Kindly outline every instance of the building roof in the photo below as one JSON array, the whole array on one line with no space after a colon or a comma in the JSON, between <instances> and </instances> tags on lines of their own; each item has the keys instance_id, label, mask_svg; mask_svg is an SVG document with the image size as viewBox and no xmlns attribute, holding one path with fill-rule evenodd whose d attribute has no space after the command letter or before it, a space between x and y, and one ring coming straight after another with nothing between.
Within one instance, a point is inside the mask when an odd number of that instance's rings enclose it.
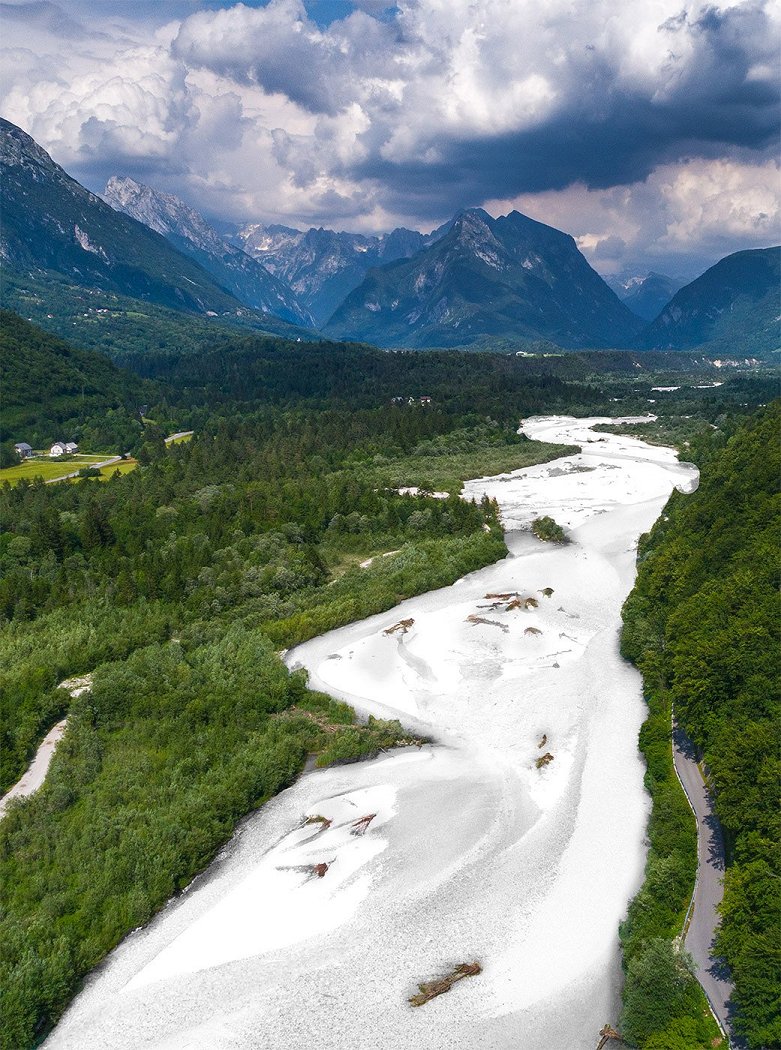
<instances>
[{"instance_id":1,"label":"building roof","mask_svg":"<svg viewBox=\"0 0 781 1050\"><path fill-rule=\"evenodd\" d=\"M17 450L32 451L32 447L28 443L24 442L19 442L14 445L14 449Z\"/></svg>"}]
</instances>

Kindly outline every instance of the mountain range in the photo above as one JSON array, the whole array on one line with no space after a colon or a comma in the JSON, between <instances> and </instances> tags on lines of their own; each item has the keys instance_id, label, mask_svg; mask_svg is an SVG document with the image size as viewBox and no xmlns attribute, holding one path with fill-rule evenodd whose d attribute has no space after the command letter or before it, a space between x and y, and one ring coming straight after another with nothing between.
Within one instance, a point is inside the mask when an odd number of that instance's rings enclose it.
<instances>
[{"instance_id":1,"label":"mountain range","mask_svg":"<svg viewBox=\"0 0 781 1050\"><path fill-rule=\"evenodd\" d=\"M184 255L194 260L241 303L260 311L273 314L291 323L312 327L314 322L310 314L300 306L290 288L244 251L222 238L204 218L176 196L159 192L128 177L113 176L108 182L102 195L103 200L117 211L125 213L163 236Z\"/></svg>"},{"instance_id":2,"label":"mountain range","mask_svg":"<svg viewBox=\"0 0 781 1050\"><path fill-rule=\"evenodd\" d=\"M367 236L318 228L303 232L285 226L249 224L235 230L234 241L292 289L299 301L312 315L318 327L323 326L351 292L360 285L370 270L413 255L434 243L448 230L450 223L427 235L402 227L381 236Z\"/></svg>"},{"instance_id":3,"label":"mountain range","mask_svg":"<svg viewBox=\"0 0 781 1050\"><path fill-rule=\"evenodd\" d=\"M121 314L128 342L135 309L145 337L161 324L167 331L159 345L166 345L179 325L170 318L201 314L201 324L236 325L302 338L318 329L328 338L368 341L382 347L530 346L541 342L564 348L680 349L701 347L755 354L778 348L779 248L759 249L727 257L688 286L660 274L612 277L613 289L592 268L569 235L515 212L495 219L482 209L467 209L429 235L402 228L377 238L316 228L303 232L284 226L245 225L223 234L182 200L125 177L110 178L102 200L74 180L24 131L0 118L0 171L3 181L3 220L0 237L4 303L55 329L75 335L98 315ZM87 331L86 345L106 346Z\"/></svg>"},{"instance_id":4,"label":"mountain range","mask_svg":"<svg viewBox=\"0 0 781 1050\"><path fill-rule=\"evenodd\" d=\"M325 327L325 333L336 338L354 337L380 345L420 347L464 345L486 336L546 339L568 348L630 346L643 324L621 302L581 254L571 236L514 212L495 220L480 208L461 212L446 235L410 259L370 271L363 283L350 294Z\"/></svg>"},{"instance_id":5,"label":"mountain range","mask_svg":"<svg viewBox=\"0 0 781 1050\"><path fill-rule=\"evenodd\" d=\"M73 284L108 290L170 307L203 313L233 311L241 304L214 281L204 269L174 249L161 234L115 210L69 176L28 134L0 117L0 173L2 177L3 219L0 240L0 257L4 267L36 273L51 271L67 277Z\"/></svg>"},{"instance_id":6,"label":"mountain range","mask_svg":"<svg viewBox=\"0 0 781 1050\"><path fill-rule=\"evenodd\" d=\"M626 306L634 313L645 321L653 321L680 288L688 282L682 278L674 278L653 272L641 275L630 272L605 277L606 282Z\"/></svg>"}]
</instances>

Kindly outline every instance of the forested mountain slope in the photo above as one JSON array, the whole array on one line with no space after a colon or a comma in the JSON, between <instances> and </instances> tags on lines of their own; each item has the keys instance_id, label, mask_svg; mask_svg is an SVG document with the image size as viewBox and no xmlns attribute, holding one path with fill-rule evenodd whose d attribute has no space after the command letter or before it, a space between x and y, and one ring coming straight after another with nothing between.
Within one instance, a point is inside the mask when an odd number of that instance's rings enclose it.
<instances>
[{"instance_id":1,"label":"forested mountain slope","mask_svg":"<svg viewBox=\"0 0 781 1050\"><path fill-rule=\"evenodd\" d=\"M691 815L670 774L670 708L703 753L715 789L717 814L726 832L731 855L726 877L722 927L717 944L730 966L736 989L737 1025L753 1050L781 1045L781 960L778 932L781 927L781 867L779 863L779 746L781 658L778 584L781 458L781 401L776 401L739 428L723 449L700 448L704 460L699 491L688 497L676 493L640 550L637 585L626 604L623 650L643 672L652 715L640 736L656 801L650 829L651 849L646 885L632 906L623 937L629 965L627 989L628 1032L639 1046L680 1047L702 1044L680 1041L686 1010L685 996L666 999L661 985L643 984L644 961L662 950L655 938L670 939L678 934L692 885ZM637 997L656 1002L653 1022L638 1020Z\"/></svg>"},{"instance_id":2,"label":"forested mountain slope","mask_svg":"<svg viewBox=\"0 0 781 1050\"><path fill-rule=\"evenodd\" d=\"M641 335L638 345L662 349L682 349L706 346L709 352L763 355L778 349L780 341L779 318L781 311L781 246L738 252L725 257L695 280L678 291L659 315Z\"/></svg>"},{"instance_id":3,"label":"forested mountain slope","mask_svg":"<svg viewBox=\"0 0 781 1050\"><path fill-rule=\"evenodd\" d=\"M102 351L112 356L126 352L197 352L238 331L259 331L291 338L318 338L311 331L293 326L269 314L263 314L246 309L217 316L188 312L94 287L79 285L50 271L31 273L14 272L4 269L0 298L3 307L20 315L44 329L83 348Z\"/></svg>"},{"instance_id":4,"label":"forested mountain slope","mask_svg":"<svg viewBox=\"0 0 781 1050\"><path fill-rule=\"evenodd\" d=\"M113 446L125 441L122 451L126 451L140 434L138 407L151 399L156 386L115 365L103 354L81 349L45 332L9 311L0 311L0 385L2 401L0 416L0 443L26 441L37 449L57 439L78 439L86 426L94 423L111 433L107 438Z\"/></svg>"}]
</instances>

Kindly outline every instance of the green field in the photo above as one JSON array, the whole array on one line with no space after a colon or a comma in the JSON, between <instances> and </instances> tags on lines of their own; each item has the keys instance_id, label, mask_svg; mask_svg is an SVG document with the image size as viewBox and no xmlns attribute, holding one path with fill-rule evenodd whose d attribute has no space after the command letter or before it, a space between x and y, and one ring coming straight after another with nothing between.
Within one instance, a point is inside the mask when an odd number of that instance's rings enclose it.
<instances>
[{"instance_id":1,"label":"green field","mask_svg":"<svg viewBox=\"0 0 781 1050\"><path fill-rule=\"evenodd\" d=\"M193 434L190 432L177 437L172 437L166 438L166 445L172 445L189 442L192 438Z\"/></svg>"},{"instance_id":2,"label":"green field","mask_svg":"<svg viewBox=\"0 0 781 1050\"><path fill-rule=\"evenodd\" d=\"M7 482L14 484L23 479L32 480L36 477L40 477L47 481L61 478L86 466L101 462L111 457L110 454L98 454L94 455L80 454L75 456L52 459L43 456L0 470L0 484Z\"/></svg>"},{"instance_id":3,"label":"green field","mask_svg":"<svg viewBox=\"0 0 781 1050\"><path fill-rule=\"evenodd\" d=\"M111 479L117 471L122 475L129 473L138 466L138 460L131 458L100 468L100 480L105 481Z\"/></svg>"}]
</instances>

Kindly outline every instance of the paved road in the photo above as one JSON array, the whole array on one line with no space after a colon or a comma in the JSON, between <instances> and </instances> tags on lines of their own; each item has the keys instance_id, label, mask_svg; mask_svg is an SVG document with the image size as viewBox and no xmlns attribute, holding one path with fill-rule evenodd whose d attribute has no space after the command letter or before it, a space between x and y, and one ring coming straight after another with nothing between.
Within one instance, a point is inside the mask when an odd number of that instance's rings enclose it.
<instances>
[{"instance_id":1,"label":"paved road","mask_svg":"<svg viewBox=\"0 0 781 1050\"><path fill-rule=\"evenodd\" d=\"M675 767L696 817L698 829L698 874L688 928L685 935L684 947L692 956L697 966L696 975L720 1024L729 1037L731 1047L739 1050L746 1045L732 1033L732 1010L729 1001L734 989L728 969L723 960L713 954L713 942L720 919L717 909L723 897L723 879L725 868L725 854L721 827L713 811L712 800L699 766L695 747L680 727L674 724L673 735L673 754Z\"/></svg>"},{"instance_id":2,"label":"paved road","mask_svg":"<svg viewBox=\"0 0 781 1050\"><path fill-rule=\"evenodd\" d=\"M190 431L177 432L172 434L165 438L165 443L169 444L181 438L192 435L194 433L191 429Z\"/></svg>"}]
</instances>

